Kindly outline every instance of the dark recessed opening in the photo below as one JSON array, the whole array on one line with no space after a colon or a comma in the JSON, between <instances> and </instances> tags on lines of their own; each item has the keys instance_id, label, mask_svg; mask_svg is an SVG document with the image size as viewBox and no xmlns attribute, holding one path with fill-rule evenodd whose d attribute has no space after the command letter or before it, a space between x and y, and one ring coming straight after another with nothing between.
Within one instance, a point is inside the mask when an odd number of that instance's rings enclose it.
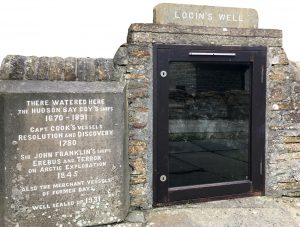
<instances>
[{"instance_id":1,"label":"dark recessed opening","mask_svg":"<svg viewBox=\"0 0 300 227\"><path fill-rule=\"evenodd\" d=\"M232 181L249 180L249 139L250 101L250 65L242 64L206 63L196 62L170 62L169 73L169 144L168 148L169 170L169 187L188 186L192 185L216 183Z\"/></svg>"},{"instance_id":2,"label":"dark recessed opening","mask_svg":"<svg viewBox=\"0 0 300 227\"><path fill-rule=\"evenodd\" d=\"M209 47L173 46L155 45L154 104L154 204L184 200L240 195L247 194L263 193L264 175L264 149L265 77L264 73L266 54L265 48L221 47Z\"/></svg>"}]
</instances>

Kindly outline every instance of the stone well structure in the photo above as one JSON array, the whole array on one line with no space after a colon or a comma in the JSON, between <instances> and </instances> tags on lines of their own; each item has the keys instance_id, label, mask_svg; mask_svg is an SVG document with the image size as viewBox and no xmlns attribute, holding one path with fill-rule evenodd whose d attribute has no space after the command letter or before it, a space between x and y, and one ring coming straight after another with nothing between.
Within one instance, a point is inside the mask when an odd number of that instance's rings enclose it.
<instances>
[{"instance_id":1,"label":"stone well structure","mask_svg":"<svg viewBox=\"0 0 300 227\"><path fill-rule=\"evenodd\" d=\"M267 83L266 116L266 130L265 169L266 173L265 180L265 194L272 196L299 196L300 186L300 167L299 154L300 148L299 141L300 119L299 104L300 100L299 89L300 72L297 64L289 61L282 47L282 34L281 30L222 28L194 27L175 25L138 24L132 24L129 29L128 42L120 47L114 58L114 66L119 79L127 81L129 113L129 149L130 165L132 169L131 176L131 207L150 208L152 205L152 165L153 137L152 131L153 121L153 114L152 110L153 104L153 44L166 44L212 46L232 45L245 46L262 46L267 47L267 69L266 73Z\"/></svg>"},{"instance_id":2,"label":"stone well structure","mask_svg":"<svg viewBox=\"0 0 300 227\"><path fill-rule=\"evenodd\" d=\"M243 46L247 47L260 46L267 48L267 57L266 76L267 80L266 109L265 173L265 194L271 196L283 196L300 197L300 191L300 69L299 65L289 61L282 47L282 31L277 30L250 28L231 28L152 24L132 24L129 28L127 42L119 47L113 59L69 58L64 59L60 58L12 56L7 56L2 63L0 80L53 80L76 81L117 81L126 82L127 86L128 114L128 148L130 172L130 199L131 209L150 209L153 204L153 103L153 69L154 61L153 48L154 44L213 46Z\"/></svg>"}]
</instances>

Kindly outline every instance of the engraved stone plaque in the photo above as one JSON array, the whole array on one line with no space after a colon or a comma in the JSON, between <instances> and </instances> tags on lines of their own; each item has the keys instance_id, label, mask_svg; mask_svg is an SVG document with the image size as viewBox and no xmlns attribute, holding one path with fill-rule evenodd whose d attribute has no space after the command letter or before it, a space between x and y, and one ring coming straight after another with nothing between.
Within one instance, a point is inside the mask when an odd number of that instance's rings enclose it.
<instances>
[{"instance_id":1,"label":"engraved stone plaque","mask_svg":"<svg viewBox=\"0 0 300 227\"><path fill-rule=\"evenodd\" d=\"M220 27L247 28L258 28L258 16L257 11L253 9L243 8L220 7L210 6L196 5L174 4L166 3L162 3L157 5L154 9L154 14L153 18L154 23L161 24L174 24L192 26Z\"/></svg>"},{"instance_id":2,"label":"engraved stone plaque","mask_svg":"<svg viewBox=\"0 0 300 227\"><path fill-rule=\"evenodd\" d=\"M128 172L126 122L126 105L124 85L116 82L105 83L97 82L77 82L1 81L0 85L1 127L0 133L1 177L1 221L0 226L10 227L71 226L89 226L117 222L123 220L127 213L129 204L128 185Z\"/></svg>"}]
</instances>

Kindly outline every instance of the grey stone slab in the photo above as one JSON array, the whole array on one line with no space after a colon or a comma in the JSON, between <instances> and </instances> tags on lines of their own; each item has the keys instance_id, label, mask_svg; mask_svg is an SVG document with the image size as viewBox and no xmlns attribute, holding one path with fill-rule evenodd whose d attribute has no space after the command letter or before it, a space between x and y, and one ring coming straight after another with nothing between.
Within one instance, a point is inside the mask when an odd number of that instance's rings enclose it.
<instances>
[{"instance_id":1,"label":"grey stone slab","mask_svg":"<svg viewBox=\"0 0 300 227\"><path fill-rule=\"evenodd\" d=\"M254 37L252 36L249 37L245 36L231 36L229 33L228 36L222 35L202 35L186 33L165 33L137 32L133 32L128 34L128 42L136 44L141 43L148 43L171 44L178 44L201 45L208 45L212 46L216 45L216 46L220 45L235 46L235 45L240 46L263 46L282 47L282 38L271 38L259 36Z\"/></svg>"},{"instance_id":2,"label":"grey stone slab","mask_svg":"<svg viewBox=\"0 0 300 227\"><path fill-rule=\"evenodd\" d=\"M21 226L26 227L55 226L88 226L118 222L125 219L129 205L129 175L128 171L125 85L120 83L80 82L17 81L0 81L0 88L0 157L2 161L0 168L0 177L1 207L2 217L0 226L9 227Z\"/></svg>"},{"instance_id":3,"label":"grey stone slab","mask_svg":"<svg viewBox=\"0 0 300 227\"><path fill-rule=\"evenodd\" d=\"M129 32L150 32L157 33L184 34L207 35L231 36L244 37L255 37L278 38L282 38L282 30L274 29L261 29L239 28L228 28L208 27L193 26L173 25L154 24L146 23L133 23L129 28Z\"/></svg>"},{"instance_id":4,"label":"grey stone slab","mask_svg":"<svg viewBox=\"0 0 300 227\"><path fill-rule=\"evenodd\" d=\"M198 5L176 4L166 3L162 3L157 5L154 9L153 22L159 24L176 24L192 26L222 27L250 28L258 28L258 12L254 9L244 8L222 7L210 6Z\"/></svg>"},{"instance_id":5,"label":"grey stone slab","mask_svg":"<svg viewBox=\"0 0 300 227\"><path fill-rule=\"evenodd\" d=\"M126 218L126 221L132 223L144 223L145 221L144 213L141 211L131 211Z\"/></svg>"},{"instance_id":6,"label":"grey stone slab","mask_svg":"<svg viewBox=\"0 0 300 227\"><path fill-rule=\"evenodd\" d=\"M211 227L242 226L255 226L278 227L284 226L299 227L300 220L299 213L300 212L299 199L295 199L295 202L289 202L281 199L277 201L267 197L252 197L250 198L245 198L219 201L185 205L179 206L173 206L166 208L157 208L146 212L146 226L163 227L175 226L188 227L193 227L206 226Z\"/></svg>"}]
</instances>

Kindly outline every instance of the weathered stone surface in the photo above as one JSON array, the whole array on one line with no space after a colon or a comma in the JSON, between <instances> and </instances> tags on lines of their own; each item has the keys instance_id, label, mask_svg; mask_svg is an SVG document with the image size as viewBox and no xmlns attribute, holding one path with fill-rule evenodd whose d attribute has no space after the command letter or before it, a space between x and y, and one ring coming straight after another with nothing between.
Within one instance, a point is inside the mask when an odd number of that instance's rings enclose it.
<instances>
[{"instance_id":1,"label":"weathered stone surface","mask_svg":"<svg viewBox=\"0 0 300 227\"><path fill-rule=\"evenodd\" d=\"M145 207L146 201L146 189L145 184L134 184L136 185L131 185L130 190L130 202L132 207L138 207L140 208Z\"/></svg>"},{"instance_id":2,"label":"weathered stone surface","mask_svg":"<svg viewBox=\"0 0 300 227\"><path fill-rule=\"evenodd\" d=\"M38 60L36 75L33 76L39 80L48 80L49 76L48 77L49 71L50 61L49 57L40 57Z\"/></svg>"},{"instance_id":3,"label":"weathered stone surface","mask_svg":"<svg viewBox=\"0 0 300 227\"><path fill-rule=\"evenodd\" d=\"M124 44L123 45L119 47L119 48L115 54L113 60L115 65L123 66L128 64L128 56L127 58L128 52L127 46L128 45Z\"/></svg>"},{"instance_id":4,"label":"weathered stone surface","mask_svg":"<svg viewBox=\"0 0 300 227\"><path fill-rule=\"evenodd\" d=\"M146 142L139 140L130 140L129 143L129 149L128 151L130 155L141 155L145 154L146 149L147 145Z\"/></svg>"},{"instance_id":5,"label":"weathered stone surface","mask_svg":"<svg viewBox=\"0 0 300 227\"><path fill-rule=\"evenodd\" d=\"M237 45L246 46L269 46L282 47L282 40L279 38L254 37L242 37L242 36L237 39L237 37L228 36L212 35L207 35L187 34L183 33L179 35L177 34L159 33L155 33L140 32L136 33L130 33L128 37L128 43L159 43L172 44L176 44L181 43L179 44L206 45L224 45L233 46Z\"/></svg>"},{"instance_id":6,"label":"weathered stone surface","mask_svg":"<svg viewBox=\"0 0 300 227\"><path fill-rule=\"evenodd\" d=\"M131 65L141 65L148 61L150 61L152 51L151 50L151 46L147 45L130 45L128 48L128 57L129 55L128 63Z\"/></svg>"},{"instance_id":7,"label":"weathered stone surface","mask_svg":"<svg viewBox=\"0 0 300 227\"><path fill-rule=\"evenodd\" d=\"M97 58L99 59L95 59L95 80L104 81L111 81L109 80L117 81L117 79L113 78L114 72L113 64L113 60L111 59L107 59Z\"/></svg>"},{"instance_id":8,"label":"weathered stone surface","mask_svg":"<svg viewBox=\"0 0 300 227\"><path fill-rule=\"evenodd\" d=\"M284 140L285 143L300 143L300 136L295 136L291 137L286 137Z\"/></svg>"},{"instance_id":9,"label":"weathered stone surface","mask_svg":"<svg viewBox=\"0 0 300 227\"><path fill-rule=\"evenodd\" d=\"M49 78L49 80L63 80L64 59L59 57L52 57L54 58L50 58L50 63L48 76Z\"/></svg>"},{"instance_id":10,"label":"weathered stone surface","mask_svg":"<svg viewBox=\"0 0 300 227\"><path fill-rule=\"evenodd\" d=\"M176 25L166 25L144 24L132 24L129 29L128 39L128 43L155 43L178 44L187 44L210 45L232 45L255 46L259 45L266 46L274 46L282 47L282 32L279 30L255 29L218 28L192 27Z\"/></svg>"},{"instance_id":11,"label":"weathered stone surface","mask_svg":"<svg viewBox=\"0 0 300 227\"><path fill-rule=\"evenodd\" d=\"M155 227L168 227L172 226L189 227L203 226L207 227L244 226L256 226L275 227L285 226L298 227L300 222L299 211L300 206L299 199L274 199L267 197L250 197L248 198L244 198L218 201L194 204L157 208L150 211L145 211L145 216L147 225Z\"/></svg>"},{"instance_id":12,"label":"weathered stone surface","mask_svg":"<svg viewBox=\"0 0 300 227\"><path fill-rule=\"evenodd\" d=\"M296 143L294 144L287 144L286 147L287 151L290 152L300 152L300 143Z\"/></svg>"},{"instance_id":13,"label":"weathered stone surface","mask_svg":"<svg viewBox=\"0 0 300 227\"><path fill-rule=\"evenodd\" d=\"M300 79L300 62L291 62L292 66L294 66L293 69L293 73L297 74L296 75L295 77L296 81L298 81L299 83Z\"/></svg>"},{"instance_id":14,"label":"weathered stone surface","mask_svg":"<svg viewBox=\"0 0 300 227\"><path fill-rule=\"evenodd\" d=\"M8 55L7 57L3 59L1 66L0 73L0 79L5 80L22 80L24 75L24 63L26 58L24 56L16 55Z\"/></svg>"},{"instance_id":15,"label":"weathered stone surface","mask_svg":"<svg viewBox=\"0 0 300 227\"><path fill-rule=\"evenodd\" d=\"M154 9L153 22L159 24L176 24L190 26L222 27L249 28L258 28L258 15L256 10L252 9L242 8L220 7L212 6L194 5L178 4L162 3L157 5Z\"/></svg>"},{"instance_id":16,"label":"weathered stone surface","mask_svg":"<svg viewBox=\"0 0 300 227\"><path fill-rule=\"evenodd\" d=\"M12 79L10 80L16 79L20 80L24 79L29 80L52 80L56 81L58 80L73 81L77 80L90 82L95 81L120 81L120 77L114 73L113 59L96 58L98 59L88 58L78 58L78 59L70 57L65 59L58 57L42 57L30 56L30 57L14 55L8 55L3 61L0 70L0 79L5 80Z\"/></svg>"},{"instance_id":17,"label":"weathered stone surface","mask_svg":"<svg viewBox=\"0 0 300 227\"><path fill-rule=\"evenodd\" d=\"M145 160L141 158L136 158L138 159L132 160L131 159L130 164L132 168L132 174L137 175L144 175L146 171L145 166Z\"/></svg>"},{"instance_id":18,"label":"weathered stone surface","mask_svg":"<svg viewBox=\"0 0 300 227\"><path fill-rule=\"evenodd\" d=\"M146 175L135 175L133 173L130 177L130 183L132 188L132 185L138 184L142 184L147 182L147 178ZM138 205L139 207L144 206L149 206L149 204L147 204L143 203L145 204L140 204ZM140 197L135 198L141 201L145 201L144 198ZM132 204L132 201L131 202Z\"/></svg>"},{"instance_id":19,"label":"weathered stone surface","mask_svg":"<svg viewBox=\"0 0 300 227\"><path fill-rule=\"evenodd\" d=\"M78 82L1 81L0 86L0 104L2 112L0 114L0 157L3 163L0 167L0 187L1 209L4 213L5 221L1 220L0 226L9 227L20 226L24 227L53 226L88 226L118 222L126 217L129 204L129 178L127 154L125 85L117 82L95 83ZM137 175L142 173L141 163L137 162L135 166Z\"/></svg>"},{"instance_id":20,"label":"weathered stone surface","mask_svg":"<svg viewBox=\"0 0 300 227\"><path fill-rule=\"evenodd\" d=\"M141 74L127 74L126 73L125 78L130 80L131 79L145 79L146 78L145 75ZM299 88L300 90L300 87Z\"/></svg>"},{"instance_id":21,"label":"weathered stone surface","mask_svg":"<svg viewBox=\"0 0 300 227\"><path fill-rule=\"evenodd\" d=\"M142 33L147 33L151 36L151 33L163 33L178 34L182 35L186 34L203 35L229 36L238 37L258 37L273 38L282 39L282 31L275 29L260 29L238 28L221 28L215 27L217 28L203 27L192 26L172 25L166 25L146 23L133 23L129 28L129 34L133 32Z\"/></svg>"},{"instance_id":22,"label":"weathered stone surface","mask_svg":"<svg viewBox=\"0 0 300 227\"><path fill-rule=\"evenodd\" d=\"M294 108L294 103L290 102L278 102L272 105L272 110L276 111L285 110L293 110Z\"/></svg>"},{"instance_id":23,"label":"weathered stone surface","mask_svg":"<svg viewBox=\"0 0 300 227\"><path fill-rule=\"evenodd\" d=\"M117 224L109 225L106 227L142 227L144 226L143 223L120 223L122 224Z\"/></svg>"},{"instance_id":24,"label":"weathered stone surface","mask_svg":"<svg viewBox=\"0 0 300 227\"><path fill-rule=\"evenodd\" d=\"M66 58L64 62L64 80L69 81L75 81L76 79L76 58L68 57L70 58Z\"/></svg>"},{"instance_id":25,"label":"weathered stone surface","mask_svg":"<svg viewBox=\"0 0 300 227\"><path fill-rule=\"evenodd\" d=\"M37 69L38 59L39 61L38 57L34 56L29 56L31 57L27 57L24 64L25 64L25 73L24 78L28 80L37 80Z\"/></svg>"},{"instance_id":26,"label":"weathered stone surface","mask_svg":"<svg viewBox=\"0 0 300 227\"><path fill-rule=\"evenodd\" d=\"M299 192L299 188L295 188L295 182L299 182L300 177L299 172L299 147L300 141L299 137L300 121L298 110L297 92L297 88L295 89L297 85L297 76L300 71L297 68L295 63L291 62L287 65L285 55L281 48L270 48L268 52L269 64L267 80L267 121L270 127L267 130L266 168L266 194L276 196L298 196Z\"/></svg>"},{"instance_id":27,"label":"weathered stone surface","mask_svg":"<svg viewBox=\"0 0 300 227\"><path fill-rule=\"evenodd\" d=\"M77 77L79 81L95 81L95 70L94 59L86 58L78 58L77 61Z\"/></svg>"},{"instance_id":28,"label":"weathered stone surface","mask_svg":"<svg viewBox=\"0 0 300 227\"><path fill-rule=\"evenodd\" d=\"M272 48L272 47L268 49L269 58L270 64L275 65L288 65L289 63L289 61L286 54L283 49L284 48Z\"/></svg>"},{"instance_id":29,"label":"weathered stone surface","mask_svg":"<svg viewBox=\"0 0 300 227\"><path fill-rule=\"evenodd\" d=\"M144 214L142 211L133 211L131 212L130 212L126 218L126 221L132 223L145 223L145 219Z\"/></svg>"},{"instance_id":30,"label":"weathered stone surface","mask_svg":"<svg viewBox=\"0 0 300 227\"><path fill-rule=\"evenodd\" d=\"M296 182L299 177L299 164L298 155L284 155L288 153L298 153L300 143L291 138L299 137L300 125L297 121L300 99L300 89L299 85L300 75L299 65L289 62L282 48L282 34L281 30L236 28L228 28L151 24L134 24L129 27L128 44L122 45L115 55L115 59L94 59L92 68L83 68L80 75L80 80L87 80L92 77L96 80L107 81L114 80L127 82L128 106L130 122L129 134L130 138L129 150L130 162L132 170L130 178L131 186L130 194L131 198L131 207L136 208L152 208L152 144L153 134L152 129L153 121L153 93L152 89L153 77L153 43L198 45L205 46L235 45L252 46L268 46L267 77L267 120L266 129L267 133L266 142L266 193L273 196L297 196L298 191L279 188L279 182L285 182L289 183ZM17 70L13 72L21 72L15 78L37 79L37 69L39 58L32 57L25 59L25 70ZM64 63L64 80L79 80L77 71L78 59L74 58L65 58ZM94 76L87 78L84 70L89 70L95 68ZM8 73L1 73L1 78L10 78ZM13 70L9 68L9 72Z\"/></svg>"}]
</instances>

